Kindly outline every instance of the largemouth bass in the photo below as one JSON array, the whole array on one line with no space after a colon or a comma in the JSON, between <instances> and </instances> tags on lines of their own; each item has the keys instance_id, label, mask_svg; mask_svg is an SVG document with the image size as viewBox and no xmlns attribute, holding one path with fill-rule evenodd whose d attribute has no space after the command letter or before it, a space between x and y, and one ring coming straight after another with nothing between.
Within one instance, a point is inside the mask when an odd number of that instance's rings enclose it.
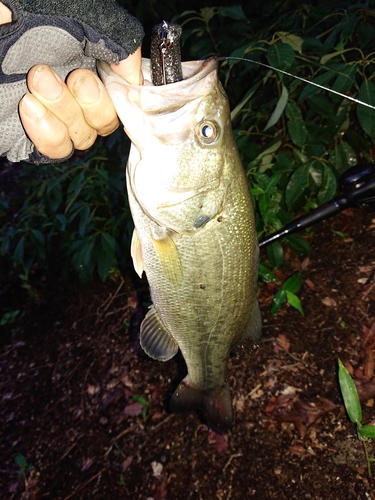
<instances>
[{"instance_id":1,"label":"largemouth bass","mask_svg":"<svg viewBox=\"0 0 375 500\"><path fill-rule=\"evenodd\" d=\"M168 85L156 86L151 85L150 60L143 60L144 86L131 85L113 73L107 65L101 63L99 71L132 144L126 173L129 202L135 226L131 248L134 265L138 274L146 273L153 303L141 326L140 338L143 349L152 358L163 361L171 359L180 349L186 362L188 374L172 396L171 411L199 410L212 428L226 433L232 424L232 405L226 377L228 360L231 350L237 346L258 344L261 332L261 319L257 300L258 248L252 203L247 182L232 133L228 100L217 76L217 63L215 59L182 63L183 80Z\"/></svg>"}]
</instances>

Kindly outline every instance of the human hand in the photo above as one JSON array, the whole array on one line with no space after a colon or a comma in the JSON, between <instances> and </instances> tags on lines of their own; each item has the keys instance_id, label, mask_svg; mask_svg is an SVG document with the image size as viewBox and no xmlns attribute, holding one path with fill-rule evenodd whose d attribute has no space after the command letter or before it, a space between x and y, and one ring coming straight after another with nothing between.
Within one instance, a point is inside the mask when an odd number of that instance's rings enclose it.
<instances>
[{"instance_id":1,"label":"human hand","mask_svg":"<svg viewBox=\"0 0 375 500\"><path fill-rule=\"evenodd\" d=\"M52 159L58 159L68 157L72 150L72 142L75 149L84 150L90 147L95 141L97 135L106 136L113 132L119 125L119 121L111 100L102 82L92 71L85 69L74 70L68 77L65 84L50 66L42 65L37 65L30 70L27 76L27 84L29 91L20 101L19 110L21 121L27 135L39 152L43 155ZM117 65L112 64L111 69L131 83L142 84L141 59L141 48Z\"/></svg>"},{"instance_id":2,"label":"human hand","mask_svg":"<svg viewBox=\"0 0 375 500\"><path fill-rule=\"evenodd\" d=\"M95 73L97 60L103 60L110 64L113 70L129 81L142 84L140 44L143 36L143 31L138 21L117 5L115 0L66 0L62 2L56 0L28 2L28 12L22 8L23 3L13 0L0 1L0 25L0 34L2 41L0 48L0 156L6 156L12 161L24 160L36 163L48 163L55 159L63 160L71 154L74 148L85 149L93 143L97 135L109 135L118 125L117 116L105 88Z\"/></svg>"}]
</instances>

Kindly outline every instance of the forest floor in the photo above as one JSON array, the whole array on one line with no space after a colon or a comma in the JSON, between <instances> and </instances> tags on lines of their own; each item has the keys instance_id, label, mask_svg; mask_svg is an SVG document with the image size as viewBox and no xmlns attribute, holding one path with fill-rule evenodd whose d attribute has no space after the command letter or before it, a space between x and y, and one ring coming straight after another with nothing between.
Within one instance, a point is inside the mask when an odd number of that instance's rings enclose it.
<instances>
[{"instance_id":1,"label":"forest floor","mask_svg":"<svg viewBox=\"0 0 375 500\"><path fill-rule=\"evenodd\" d=\"M289 251L282 279L301 270L304 284L299 294L305 315L286 305L274 316L269 315L271 300L281 283L260 284L259 294L264 326L262 344L252 356L239 351L228 362L228 378L231 389L235 420L233 430L226 437L212 432L194 413L174 414L169 412L168 401L181 376L183 366L180 357L162 364L149 358L139 348L137 333L147 306L147 283L134 277L132 270L125 276L88 284L56 281L41 272L32 276L30 289L21 291L13 277L0 285L0 320L7 313L18 312L0 327L0 498L5 499L50 499L213 500L274 499L375 500L374 480L369 478L364 450L343 407L337 379L337 363L339 356L352 373L361 396L365 424L375 419L374 349L375 345L375 212L354 208L314 227L309 236L312 251L308 257L299 257ZM369 456L375 455L373 442L367 441Z\"/></svg>"}]
</instances>

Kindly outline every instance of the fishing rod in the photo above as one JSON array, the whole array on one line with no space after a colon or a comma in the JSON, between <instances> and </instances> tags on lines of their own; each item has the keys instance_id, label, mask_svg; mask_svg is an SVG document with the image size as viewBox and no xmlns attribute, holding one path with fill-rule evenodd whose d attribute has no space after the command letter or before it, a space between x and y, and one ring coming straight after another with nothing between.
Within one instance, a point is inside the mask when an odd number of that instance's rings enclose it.
<instances>
[{"instance_id":1,"label":"fishing rod","mask_svg":"<svg viewBox=\"0 0 375 500\"><path fill-rule=\"evenodd\" d=\"M309 227L337 214L349 207L358 207L368 205L375 209L375 164L353 166L345 172L340 178L339 189L340 195L336 198L319 207L311 212L296 219L279 230L263 238L259 242L259 246L264 247L277 241Z\"/></svg>"}]
</instances>

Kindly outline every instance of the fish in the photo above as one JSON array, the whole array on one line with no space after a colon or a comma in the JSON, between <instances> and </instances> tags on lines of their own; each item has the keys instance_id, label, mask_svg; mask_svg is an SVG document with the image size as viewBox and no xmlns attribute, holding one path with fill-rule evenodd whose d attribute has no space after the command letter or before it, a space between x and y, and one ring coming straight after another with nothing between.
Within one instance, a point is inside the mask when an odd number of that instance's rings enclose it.
<instances>
[{"instance_id":1,"label":"fish","mask_svg":"<svg viewBox=\"0 0 375 500\"><path fill-rule=\"evenodd\" d=\"M172 412L197 411L211 429L226 434L233 426L233 413L227 371L228 360L232 351L238 348L251 349L258 344L261 336L261 316L257 298L257 287L259 251L251 195L232 131L228 99L218 77L218 63L213 57L206 60L182 62L183 80L155 87L152 83L150 59L142 59L144 85L130 84L117 75L102 61L99 65L99 72L131 143L126 172L126 179L129 203L135 227L131 244L131 253L135 269L140 277L145 272L149 284L152 303L140 327L140 340L143 350L153 359L167 361L181 351L187 366L187 375L174 392L170 404Z\"/></svg>"}]
</instances>

